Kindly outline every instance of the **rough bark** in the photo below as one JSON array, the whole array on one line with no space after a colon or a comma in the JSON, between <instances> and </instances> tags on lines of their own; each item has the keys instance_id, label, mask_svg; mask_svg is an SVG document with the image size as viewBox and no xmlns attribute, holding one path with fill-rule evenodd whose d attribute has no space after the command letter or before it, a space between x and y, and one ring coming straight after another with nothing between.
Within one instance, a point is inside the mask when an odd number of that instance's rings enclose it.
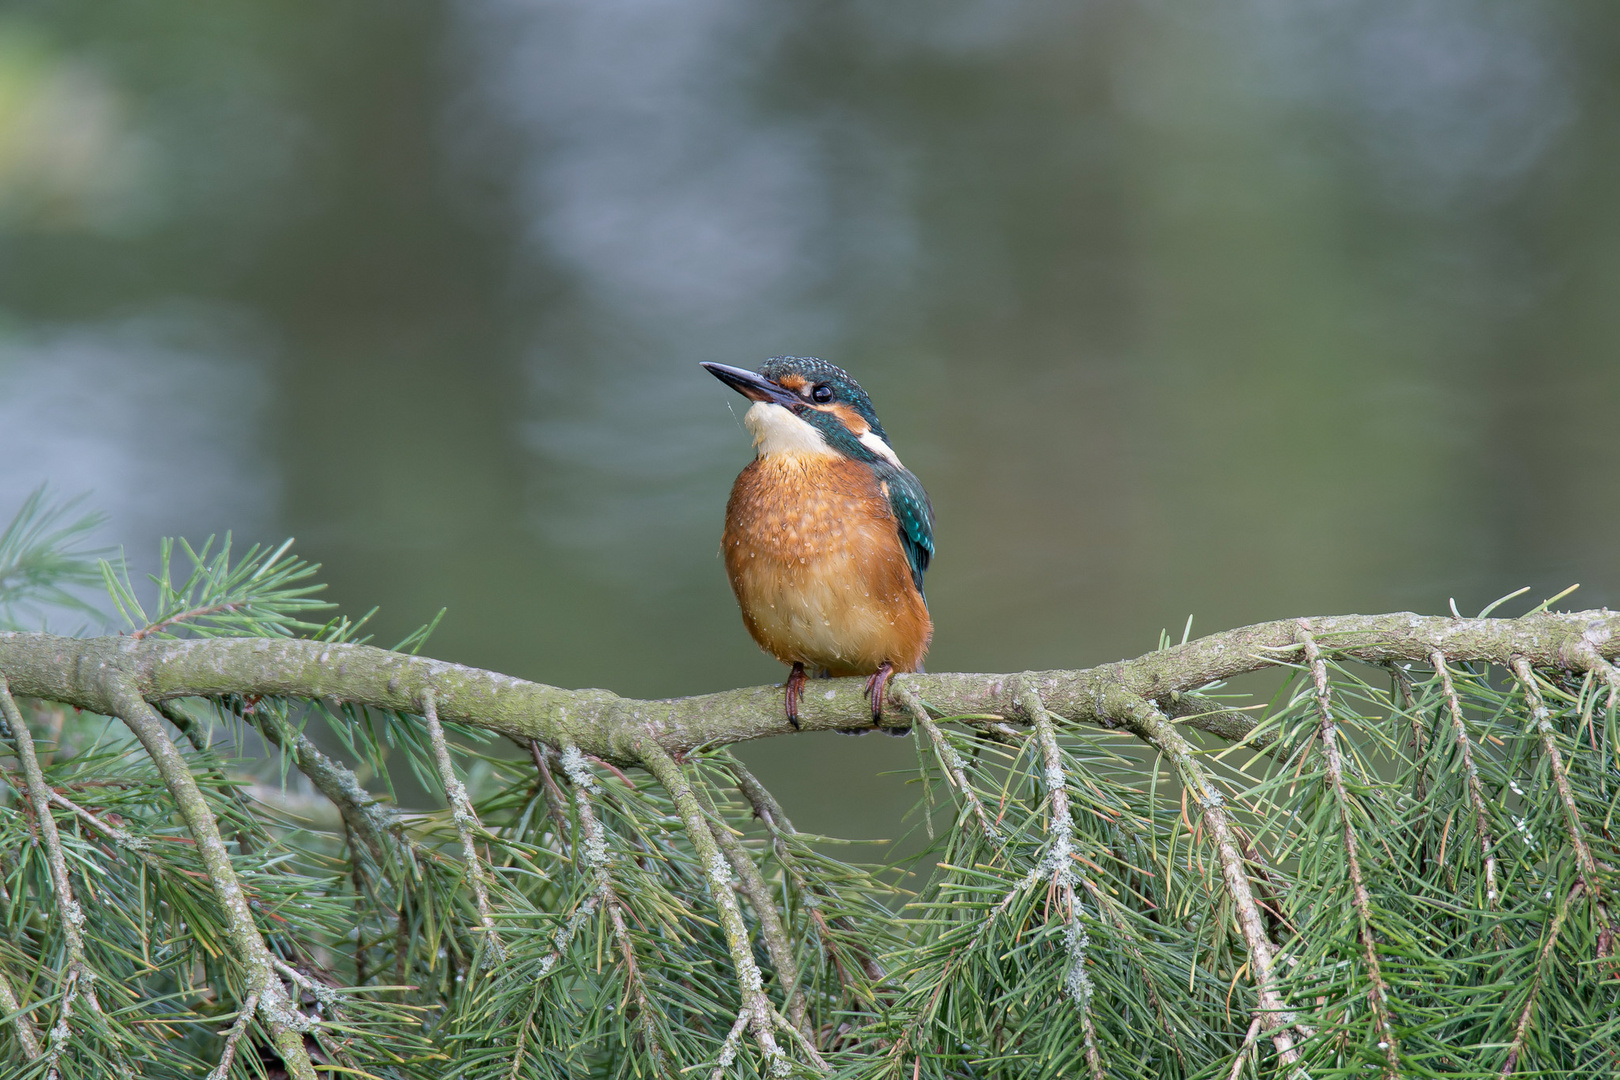
<instances>
[{"instance_id":1,"label":"rough bark","mask_svg":"<svg viewBox=\"0 0 1620 1080\"><path fill-rule=\"evenodd\" d=\"M127 637L75 639L36 633L0 633L0 670L17 693L105 713L116 711L108 687L128 684L149 702L194 696L259 695L323 699L416 713L426 692L433 693L441 719L482 727L526 744L535 738L554 746L568 744L616 764L640 764L637 742L651 735L670 754L789 733L779 686L761 686L675 699L635 700L597 689L567 690L466 666L358 645L291 639L152 640ZM1031 685L1052 712L1076 722L1131 728L1145 700L1179 722L1237 741L1252 731L1253 719L1215 706L1195 693L1210 682L1301 659L1296 618L1230 630L1136 658L1086 669L1003 674L942 673L896 676L889 685L892 702L902 687L937 715L1027 719L1017 699L1020 685ZM1606 672L1607 662L1620 654L1620 614L1603 609L1572 613L1539 613L1516 619L1459 619L1402 613L1309 618L1318 647L1331 655L1373 663L1429 663L1436 650L1453 662L1486 661L1508 667L1521 658L1533 667ZM805 730L849 729L871 722L860 678L819 683L801 703L800 722Z\"/></svg>"}]
</instances>

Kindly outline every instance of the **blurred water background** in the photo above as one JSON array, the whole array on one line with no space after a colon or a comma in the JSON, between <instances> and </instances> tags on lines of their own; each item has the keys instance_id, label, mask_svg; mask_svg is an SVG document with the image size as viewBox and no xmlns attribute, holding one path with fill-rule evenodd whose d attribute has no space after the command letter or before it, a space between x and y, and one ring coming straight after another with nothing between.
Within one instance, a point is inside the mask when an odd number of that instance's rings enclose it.
<instances>
[{"instance_id":1,"label":"blurred water background","mask_svg":"<svg viewBox=\"0 0 1620 1080\"><path fill-rule=\"evenodd\" d=\"M377 638L386 645L448 606L429 653L555 684L664 697L781 679L743 631L716 550L730 480L750 455L736 396L696 367L702 359L748 366L777 353L820 354L848 368L869 390L901 456L930 489L940 551L929 579L936 671L1079 667L1141 653L1194 616L1194 633L1295 614L1478 608L1523 584L1526 606L1579 581L1578 607L1620 600L1620 197L1620 6L1594 2L1018 0L764 5L738 0L359 0L339 5L11 0L0 7L0 518L42 480L111 514L101 538L150 568L160 535L297 541L350 613L381 604ZM805 828L870 838L904 831L906 742L827 735L743 747Z\"/></svg>"}]
</instances>

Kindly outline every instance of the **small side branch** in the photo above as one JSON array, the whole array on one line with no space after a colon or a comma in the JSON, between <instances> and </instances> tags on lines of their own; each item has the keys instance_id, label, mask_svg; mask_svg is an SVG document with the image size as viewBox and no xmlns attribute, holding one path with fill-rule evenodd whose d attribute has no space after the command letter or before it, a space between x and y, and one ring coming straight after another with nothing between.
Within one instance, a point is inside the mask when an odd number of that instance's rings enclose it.
<instances>
[{"instance_id":1,"label":"small side branch","mask_svg":"<svg viewBox=\"0 0 1620 1080\"><path fill-rule=\"evenodd\" d=\"M790 940L767 884L752 858L729 829L706 791L700 787L694 789L709 816L710 833L736 873L759 921L761 932L783 991L788 1016L803 1037L810 1038L808 1010Z\"/></svg>"},{"instance_id":2,"label":"small side branch","mask_svg":"<svg viewBox=\"0 0 1620 1080\"><path fill-rule=\"evenodd\" d=\"M923 702L910 687L897 679L890 685L889 696L901 704L925 732L951 784L959 790L968 804L987 839L999 845L1001 841L1000 833L986 811L966 773L966 765L934 721Z\"/></svg>"},{"instance_id":3,"label":"small side branch","mask_svg":"<svg viewBox=\"0 0 1620 1080\"><path fill-rule=\"evenodd\" d=\"M82 822L128 850L135 852L144 852L150 847L146 840L108 823L78 805L58 792L51 790L50 797L52 803L72 813Z\"/></svg>"},{"instance_id":4,"label":"small side branch","mask_svg":"<svg viewBox=\"0 0 1620 1080\"><path fill-rule=\"evenodd\" d=\"M530 739L527 744L535 767L549 815L552 821L557 842L566 853L568 848L571 831L566 808L566 800L552 773L552 762L556 752L538 739Z\"/></svg>"},{"instance_id":5,"label":"small side branch","mask_svg":"<svg viewBox=\"0 0 1620 1080\"><path fill-rule=\"evenodd\" d=\"M374 860L380 865L385 864L389 841L406 842L395 810L378 801L366 790L352 770L325 754L305 735L293 729L276 710L259 708L247 716L270 743L291 752L295 763L316 788L337 808L347 826L365 845Z\"/></svg>"},{"instance_id":6,"label":"small side branch","mask_svg":"<svg viewBox=\"0 0 1620 1080\"><path fill-rule=\"evenodd\" d=\"M1050 847L1047 856L1031 874L1049 878L1058 891L1065 925L1065 944L1069 965L1065 975L1065 990L1074 1002L1081 1018L1087 1063L1093 1080L1103 1080L1104 1074L1091 1006L1093 986L1086 971L1088 936L1079 917L1075 886L1080 878L1075 869L1072 820L1067 791L1067 778L1051 715L1032 686L1025 682L1018 691L1017 701L1026 716L1031 719L1043 756L1044 778L1048 793Z\"/></svg>"},{"instance_id":7,"label":"small side branch","mask_svg":"<svg viewBox=\"0 0 1620 1080\"><path fill-rule=\"evenodd\" d=\"M50 1072L54 1075L56 1062L71 1037L71 1024L76 998L82 993L91 1010L98 1013L100 1009L94 986L95 973L87 961L82 934L85 917L74 895L68 875L65 855L52 811L52 792L45 782L29 730L4 680L0 678L0 709L10 729L24 774L41 839L46 850L47 862L61 920L68 956L68 965L59 1019L50 1032ZM18 1032L25 1030L20 1022Z\"/></svg>"},{"instance_id":8,"label":"small side branch","mask_svg":"<svg viewBox=\"0 0 1620 1080\"><path fill-rule=\"evenodd\" d=\"M486 878L474 839L474 831L483 832L465 785L456 776L447 741L437 714L434 692L430 689L423 693L422 710L441 779L461 843L467 878L473 889L479 918L496 957L504 960L505 951L492 917Z\"/></svg>"},{"instance_id":9,"label":"small side branch","mask_svg":"<svg viewBox=\"0 0 1620 1080\"><path fill-rule=\"evenodd\" d=\"M756 814L775 837L780 833L793 834L796 830L773 794L740 762L733 758L726 763L726 767L736 780L738 788L753 807Z\"/></svg>"},{"instance_id":10,"label":"small side branch","mask_svg":"<svg viewBox=\"0 0 1620 1080\"><path fill-rule=\"evenodd\" d=\"M208 1080L227 1080L239 1041L245 1033L257 1006L258 996L256 992L250 992L240 1006L236 1020L226 1034L226 1041L219 1063L209 1074Z\"/></svg>"},{"instance_id":11,"label":"small side branch","mask_svg":"<svg viewBox=\"0 0 1620 1080\"><path fill-rule=\"evenodd\" d=\"M1596 886L1597 870L1593 857L1581 831L1580 814L1570 787L1561 754L1556 744L1555 733L1548 710L1529 664L1523 657L1513 660L1512 669L1525 695L1545 755L1548 759L1565 813L1571 843L1576 853L1585 888L1590 893Z\"/></svg>"},{"instance_id":12,"label":"small side branch","mask_svg":"<svg viewBox=\"0 0 1620 1080\"><path fill-rule=\"evenodd\" d=\"M18 1042L22 1046L25 1056L30 1062L38 1060L44 1052L42 1048L37 1030L29 1016L21 1014L21 1004L13 992L9 977L0 971L0 1010L12 1017L16 1029Z\"/></svg>"},{"instance_id":13,"label":"small side branch","mask_svg":"<svg viewBox=\"0 0 1620 1080\"><path fill-rule=\"evenodd\" d=\"M1338 729L1332 714L1332 697L1325 660L1307 625L1301 621L1300 636L1313 682L1319 722L1320 748L1326 762L1328 780L1338 806L1358 927L1372 987L1371 1000L1380 1043L1385 1055L1385 1077L1399 1075L1399 1050L1389 1013L1388 989L1383 977L1372 925L1370 898L1362 874L1350 800L1345 788L1343 756L1338 744Z\"/></svg>"},{"instance_id":14,"label":"small side branch","mask_svg":"<svg viewBox=\"0 0 1620 1080\"><path fill-rule=\"evenodd\" d=\"M1255 1047L1261 1026L1260 1017L1256 1016L1251 1022L1247 1031L1243 1042L1234 1058L1229 1080L1238 1080L1245 1060Z\"/></svg>"},{"instance_id":15,"label":"small side branch","mask_svg":"<svg viewBox=\"0 0 1620 1080\"><path fill-rule=\"evenodd\" d=\"M817 928L823 953L833 965L841 986L857 996L862 995L859 983L852 977L847 960L854 959L869 982L878 984L885 976L885 970L869 952L857 948L855 958L846 958L834 933L834 926L847 931L853 927L847 915L828 920L821 907L823 891L816 887L790 848L787 838L795 835L796 830L773 795L741 762L733 759L725 765L737 782L737 786L771 834L774 850L794 886L802 898L810 919Z\"/></svg>"},{"instance_id":16,"label":"small side branch","mask_svg":"<svg viewBox=\"0 0 1620 1080\"><path fill-rule=\"evenodd\" d=\"M1106 914L1118 934L1117 940L1126 950L1135 962L1142 977L1145 990L1157 1017L1167 1045L1173 1049L1184 1072L1189 1072L1181 1038L1171 1022L1163 1000L1154 985L1149 962L1138 946L1130 929L1118 912L1118 901L1110 897L1090 878L1083 878L1082 883L1101 912ZM1259 1017L1254 1018L1254 1028L1258 1031Z\"/></svg>"},{"instance_id":17,"label":"small side branch","mask_svg":"<svg viewBox=\"0 0 1620 1080\"><path fill-rule=\"evenodd\" d=\"M1523 690L1546 757L1549 763L1565 813L1568 835L1575 851L1583 885L1600 918L1607 935L1612 938L1613 929L1602 893L1598 869L1582 829L1581 820L1561 754L1557 746L1550 714L1528 661L1517 656L1512 663L1512 669Z\"/></svg>"},{"instance_id":18,"label":"small side branch","mask_svg":"<svg viewBox=\"0 0 1620 1080\"><path fill-rule=\"evenodd\" d=\"M316 1080L315 1070L304 1044L304 1034L314 1023L298 1011L275 971L271 955L259 931L215 819L187 763L162 727L162 721L150 704L123 681L115 681L106 689L114 711L141 741L187 825L215 895L225 915L228 936L242 966L249 993L257 994L257 1010L270 1032L273 1043L294 1080Z\"/></svg>"},{"instance_id":19,"label":"small side branch","mask_svg":"<svg viewBox=\"0 0 1620 1080\"><path fill-rule=\"evenodd\" d=\"M680 767L658 743L645 737L637 748L644 763L674 800L699 860L706 867L710 890L728 946L741 996L738 1024L733 1026L733 1033L744 1027L751 1029L773 1075L785 1076L790 1070L789 1060L774 1035L779 1028L797 1037L798 1033L791 1023L777 1015L763 992L763 978L754 959L751 939L732 887L731 873L726 859L715 842L702 807ZM729 1035L722 1049L735 1051L736 1041ZM817 1068L827 1072L826 1063L811 1057Z\"/></svg>"},{"instance_id":20,"label":"small side branch","mask_svg":"<svg viewBox=\"0 0 1620 1080\"><path fill-rule=\"evenodd\" d=\"M1536 1000L1545 978L1547 963L1555 947L1575 892L1581 890L1578 883L1563 899L1548 931L1547 939L1538 957L1535 975L1515 1029L1514 1037L1500 1075L1509 1076L1515 1071L1524 1047Z\"/></svg>"},{"instance_id":21,"label":"small side branch","mask_svg":"<svg viewBox=\"0 0 1620 1080\"><path fill-rule=\"evenodd\" d=\"M1596 675L1603 680L1607 687L1611 708L1620 703L1620 668L1608 660L1589 640L1583 639L1571 652L1571 656L1580 666Z\"/></svg>"},{"instance_id":22,"label":"small side branch","mask_svg":"<svg viewBox=\"0 0 1620 1080\"><path fill-rule=\"evenodd\" d=\"M173 626L211 615L235 612L242 605L238 602L228 602L195 607L175 614L159 622L149 624L132 632L129 637L138 640L156 635Z\"/></svg>"},{"instance_id":23,"label":"small side branch","mask_svg":"<svg viewBox=\"0 0 1620 1080\"><path fill-rule=\"evenodd\" d=\"M1214 844L1227 894L1232 901L1240 931L1250 953L1250 967L1256 987L1261 1021L1284 1064L1295 1067L1300 1059L1292 1031L1299 1023L1276 986L1275 958L1261 913L1254 898L1242 856L1225 809L1223 797L1194 757L1194 751L1173 725L1150 701L1121 699L1113 703L1120 720L1136 734L1161 750L1173 764L1188 794L1198 806L1205 827Z\"/></svg>"},{"instance_id":24,"label":"small side branch","mask_svg":"<svg viewBox=\"0 0 1620 1080\"><path fill-rule=\"evenodd\" d=\"M584 836L583 855L593 886L591 894L555 939L557 950L542 963L547 971L566 951L583 920L578 913L592 911L599 905L606 909L625 964L627 981L634 997L643 1036L655 1063L655 1074L663 1075L667 1055L661 1041L625 914L625 905L613 886L611 867L612 859L605 830L594 809L592 799L602 788L578 748L569 745L561 753L560 762L572 786L576 810ZM554 790L545 753L536 746L530 746L536 761Z\"/></svg>"},{"instance_id":25,"label":"small side branch","mask_svg":"<svg viewBox=\"0 0 1620 1080\"><path fill-rule=\"evenodd\" d=\"M1494 844L1483 790L1464 721L1459 697L1454 685L1445 654L1437 649L1430 654L1429 661L1440 678L1453 728L1454 738L1463 762L1470 803L1474 811L1486 876L1487 902L1492 909L1499 908L1500 893L1497 881L1497 864L1494 852Z\"/></svg>"},{"instance_id":26,"label":"small side branch","mask_svg":"<svg viewBox=\"0 0 1620 1080\"><path fill-rule=\"evenodd\" d=\"M1420 804L1426 801L1427 795L1426 768L1425 760L1428 748L1428 738L1418 709L1412 680L1407 670L1396 664L1389 664L1388 668L1399 694L1402 709L1407 715L1412 732L1412 745L1418 770L1413 794Z\"/></svg>"}]
</instances>

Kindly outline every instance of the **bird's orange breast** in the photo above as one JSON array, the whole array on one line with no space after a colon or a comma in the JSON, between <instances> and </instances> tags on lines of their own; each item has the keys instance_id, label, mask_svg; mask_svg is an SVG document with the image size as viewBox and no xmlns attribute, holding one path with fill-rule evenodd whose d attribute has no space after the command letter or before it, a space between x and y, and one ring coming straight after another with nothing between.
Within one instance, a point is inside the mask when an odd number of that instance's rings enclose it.
<instances>
[{"instance_id":1,"label":"bird's orange breast","mask_svg":"<svg viewBox=\"0 0 1620 1080\"><path fill-rule=\"evenodd\" d=\"M915 585L888 499L870 470L858 463L826 455L770 454L751 463L738 477L728 503L723 545L726 568L748 629L760 646L784 662L822 668L834 675L871 674L887 660L900 672L919 669L933 632L924 600Z\"/></svg>"}]
</instances>

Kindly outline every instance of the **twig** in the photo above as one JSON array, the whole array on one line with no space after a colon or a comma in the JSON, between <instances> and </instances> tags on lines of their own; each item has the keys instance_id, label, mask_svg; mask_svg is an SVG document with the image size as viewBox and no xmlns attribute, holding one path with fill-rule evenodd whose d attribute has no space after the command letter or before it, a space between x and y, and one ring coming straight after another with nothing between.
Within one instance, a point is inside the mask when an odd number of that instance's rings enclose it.
<instances>
[{"instance_id":1,"label":"twig","mask_svg":"<svg viewBox=\"0 0 1620 1080\"><path fill-rule=\"evenodd\" d=\"M1048 791L1050 847L1048 855L1031 874L1049 877L1061 893L1061 910L1065 925L1065 943L1069 966L1065 974L1064 986L1080 1014L1085 1043L1085 1054L1093 1080L1103 1080L1104 1074L1091 1007L1093 986L1086 971L1088 936L1078 916L1074 887L1078 878L1073 857L1073 827L1067 792L1067 779L1050 714L1034 689L1026 680L1017 692L1018 703L1032 723L1043 755L1044 779Z\"/></svg>"},{"instance_id":2,"label":"twig","mask_svg":"<svg viewBox=\"0 0 1620 1080\"><path fill-rule=\"evenodd\" d=\"M602 790L599 782L591 772L584 756L575 747L567 746L561 754L560 761L572 787L576 809L585 838L583 848L586 867L592 882L592 895L579 910L588 911L600 905L606 908L626 966L626 979L635 998L643 1034L655 1064L655 1074L663 1074L667 1054L659 1036L652 1006L636 958L633 940L624 917L625 905L612 884L611 858L605 830L595 813L591 799ZM542 972L547 971L562 957L582 922L577 913L555 938L557 949L542 962ZM546 760L535 750L537 759L543 767ZM549 776L548 766L543 774Z\"/></svg>"},{"instance_id":3,"label":"twig","mask_svg":"<svg viewBox=\"0 0 1620 1080\"><path fill-rule=\"evenodd\" d=\"M799 860L792 852L788 838L796 836L796 830L775 798L745 766L731 757L724 765L737 781L738 788L748 800L772 837L774 851L801 897L811 920L817 926L822 950L833 965L841 986L853 995L865 997L863 988L852 978L833 930L834 923L842 930L853 931L853 922L843 915L829 921L821 909L822 894L804 873ZM881 982L887 974L881 964L867 951L857 950L856 959L870 984Z\"/></svg>"},{"instance_id":4,"label":"twig","mask_svg":"<svg viewBox=\"0 0 1620 1080\"><path fill-rule=\"evenodd\" d=\"M1557 743L1549 712L1529 664L1523 657L1516 657L1512 664L1512 669L1524 692L1532 714L1532 720L1539 734L1544 753L1550 765L1565 813L1567 831L1576 853L1583 885L1607 932L1612 936L1613 930L1594 858L1582 832L1580 816Z\"/></svg>"},{"instance_id":5,"label":"twig","mask_svg":"<svg viewBox=\"0 0 1620 1080\"><path fill-rule=\"evenodd\" d=\"M1388 667L1399 694L1403 711L1407 714L1412 732L1414 755L1418 769L1414 792L1415 799L1421 804L1425 802L1427 794L1426 763L1425 759L1428 748L1428 739L1417 705L1412 680L1408 672L1398 665L1391 663Z\"/></svg>"},{"instance_id":6,"label":"twig","mask_svg":"<svg viewBox=\"0 0 1620 1080\"><path fill-rule=\"evenodd\" d=\"M947 778L962 795L977 819L986 838L999 845L1001 837L967 776L965 763L935 723L921 699L903 682L897 680L890 683L889 696L899 702L912 716L917 725L925 731L935 752L946 771Z\"/></svg>"},{"instance_id":7,"label":"twig","mask_svg":"<svg viewBox=\"0 0 1620 1080\"><path fill-rule=\"evenodd\" d=\"M456 775L447 742L437 714L434 690L428 689L422 695L422 713L434 751L439 773L461 843L467 878L473 889L479 918L496 958L504 961L506 953L493 919L482 862L477 853L473 830L484 831L478 819L465 786Z\"/></svg>"},{"instance_id":8,"label":"twig","mask_svg":"<svg viewBox=\"0 0 1620 1080\"><path fill-rule=\"evenodd\" d=\"M225 612L233 612L242 605L241 601L230 602L197 607L176 614L160 622L148 625L131 633L130 637L136 640L147 638L173 625L214 614Z\"/></svg>"},{"instance_id":9,"label":"twig","mask_svg":"<svg viewBox=\"0 0 1620 1080\"><path fill-rule=\"evenodd\" d=\"M723 1080L726 1071L734 1061L740 1045L742 1037L746 1031L751 1019L750 1013L744 1008L738 1015L722 1044L716 1067L711 1075L711 1080Z\"/></svg>"},{"instance_id":10,"label":"twig","mask_svg":"<svg viewBox=\"0 0 1620 1080\"><path fill-rule=\"evenodd\" d=\"M258 929L211 810L185 760L165 731L160 717L132 686L115 676L106 690L112 709L141 741L187 824L216 897L225 914L227 934L244 969L244 980L250 992L259 994L257 1006L274 1043L293 1080L317 1080L302 1036L314 1023L297 1010L274 971L272 957Z\"/></svg>"},{"instance_id":11,"label":"twig","mask_svg":"<svg viewBox=\"0 0 1620 1080\"><path fill-rule=\"evenodd\" d=\"M756 813L775 837L780 831L792 835L796 830L775 797L740 761L731 756L724 765L737 781L737 786L753 807Z\"/></svg>"},{"instance_id":12,"label":"twig","mask_svg":"<svg viewBox=\"0 0 1620 1080\"><path fill-rule=\"evenodd\" d=\"M51 808L51 791L44 780L30 733L4 679L0 677L0 709L10 729L25 776L40 835L46 850L50 876L60 915L69 960L59 1018L49 1034L49 1075L56 1076L56 1064L71 1035L71 1023L76 997L82 992L92 1012L101 1012L94 985L95 973L87 961L82 934L85 917L73 893L60 837Z\"/></svg>"},{"instance_id":13,"label":"twig","mask_svg":"<svg viewBox=\"0 0 1620 1080\"><path fill-rule=\"evenodd\" d=\"M43 1053L37 1030L30 1016L22 1013L21 1006L11 987L10 980L4 973L0 971L0 1009L13 1018L18 1040L26 1057L30 1062L39 1060Z\"/></svg>"},{"instance_id":14,"label":"twig","mask_svg":"<svg viewBox=\"0 0 1620 1080\"><path fill-rule=\"evenodd\" d=\"M354 842L357 837L377 867L385 872L391 855L398 858L406 874L419 867L420 843L407 834L396 809L377 800L367 791L354 772L319 749L309 737L293 728L278 709L260 708L243 714L269 743L289 752L300 771L338 810L344 825L344 836L351 853L351 871L356 890L377 897L374 883ZM356 971L364 973L365 940L356 936ZM395 911L397 940L406 927L401 912ZM407 950L401 945L397 956L402 966ZM159 709L173 722L173 713ZM379 910L389 907L377 899ZM401 966L399 981L405 981Z\"/></svg>"},{"instance_id":15,"label":"twig","mask_svg":"<svg viewBox=\"0 0 1620 1080\"><path fill-rule=\"evenodd\" d=\"M1173 763L1186 791L1199 807L1203 824L1216 850L1226 891L1234 906L1240 931L1250 952L1250 970L1256 986L1262 1028L1267 1031L1284 1065L1298 1067L1299 1055L1292 1031L1299 1023L1276 986L1274 953L1259 909L1254 899L1243 858L1234 837L1221 795L1194 757L1194 751L1169 720L1150 702L1143 699L1115 698L1112 704L1118 718L1140 736L1159 748Z\"/></svg>"},{"instance_id":16,"label":"twig","mask_svg":"<svg viewBox=\"0 0 1620 1080\"><path fill-rule=\"evenodd\" d=\"M1359 937L1362 943L1372 988L1371 999L1379 1037L1379 1047L1385 1054L1385 1077L1398 1076L1400 1067L1399 1048L1389 1014L1388 990L1383 977L1373 930L1370 899L1362 874L1350 801L1344 785L1344 762L1338 743L1338 728L1332 716L1332 698L1325 661L1308 625L1301 620L1300 634L1314 686L1319 723L1320 749L1326 763L1328 780L1339 809L1353 899L1359 923Z\"/></svg>"},{"instance_id":17,"label":"twig","mask_svg":"<svg viewBox=\"0 0 1620 1080\"><path fill-rule=\"evenodd\" d=\"M566 801L552 774L551 761L555 753L540 740L532 739L527 742L558 842L566 854L570 842L571 830L565 805Z\"/></svg>"},{"instance_id":18,"label":"twig","mask_svg":"<svg viewBox=\"0 0 1620 1080\"><path fill-rule=\"evenodd\" d=\"M950 985L957 968L964 964L997 921L1036 878L1032 873L1004 894L994 907L988 910L968 942L953 949L934 984L927 1006L916 1011L904 1033L888 1047L887 1057L892 1062L898 1062L908 1045L917 1043L917 1033L931 1017L944 990Z\"/></svg>"},{"instance_id":19,"label":"twig","mask_svg":"<svg viewBox=\"0 0 1620 1080\"><path fill-rule=\"evenodd\" d=\"M1587 670L1601 677L1607 685L1611 707L1620 702L1620 667L1606 659L1590 640L1584 639L1571 651L1571 656Z\"/></svg>"},{"instance_id":20,"label":"twig","mask_svg":"<svg viewBox=\"0 0 1620 1080\"><path fill-rule=\"evenodd\" d=\"M1531 709L1532 721L1537 731L1554 776L1556 786L1565 810L1569 834L1583 878L1583 884L1590 894L1596 886L1597 868L1581 830L1579 812L1570 789L1548 710L1529 664L1520 656L1512 662L1512 669L1525 695Z\"/></svg>"},{"instance_id":21,"label":"twig","mask_svg":"<svg viewBox=\"0 0 1620 1080\"><path fill-rule=\"evenodd\" d=\"M335 1010L340 1000L339 995L330 987L312 978L273 954L271 958L273 967L295 985L315 998L318 1004L327 1009Z\"/></svg>"},{"instance_id":22,"label":"twig","mask_svg":"<svg viewBox=\"0 0 1620 1080\"><path fill-rule=\"evenodd\" d=\"M154 704L155 709L184 735L188 741L198 753L207 752L210 748L209 731L201 730L202 725L196 722L192 717L179 707L179 701L161 701Z\"/></svg>"},{"instance_id":23,"label":"twig","mask_svg":"<svg viewBox=\"0 0 1620 1080\"><path fill-rule=\"evenodd\" d=\"M1258 1014L1251 1022L1248 1028L1243 1042L1234 1058L1229 1080L1238 1080L1244 1059L1250 1054L1257 1042L1257 1037L1261 1024Z\"/></svg>"},{"instance_id":24,"label":"twig","mask_svg":"<svg viewBox=\"0 0 1620 1080\"><path fill-rule=\"evenodd\" d=\"M1119 939L1140 969L1145 990L1158 1018L1166 1039L1174 1050L1184 1072L1188 1071L1181 1038L1169 1019L1164 1004L1153 983L1148 961L1137 945L1129 928L1116 909L1117 903L1111 898L1093 881L1088 877L1081 879L1083 885L1092 896L1100 911L1106 913L1119 935ZM1257 1016L1253 1024L1258 1025L1259 1020Z\"/></svg>"},{"instance_id":25,"label":"twig","mask_svg":"<svg viewBox=\"0 0 1620 1080\"><path fill-rule=\"evenodd\" d=\"M315 787L337 808L345 823L361 840L379 866L386 863L388 850L395 844L402 845L407 858L415 858L416 844L406 836L397 812L368 793L354 772L324 753L306 735L293 729L275 709L258 709L249 714L252 722L269 742L292 753L294 762Z\"/></svg>"},{"instance_id":26,"label":"twig","mask_svg":"<svg viewBox=\"0 0 1620 1080\"><path fill-rule=\"evenodd\" d=\"M806 1002L791 944L766 882L752 859L726 825L708 792L701 784L693 789L708 815L711 835L737 874L755 912L772 962L776 969L790 1019L802 1035L809 1037L809 1022Z\"/></svg>"},{"instance_id":27,"label":"twig","mask_svg":"<svg viewBox=\"0 0 1620 1080\"><path fill-rule=\"evenodd\" d=\"M709 886L727 942L742 1001L738 1019L746 1019L765 1057L768 1069L775 1075L785 1075L791 1067L774 1034L778 1026L792 1030L792 1024L776 1015L763 991L763 979L754 958L751 939L732 888L731 874L726 858L715 843L702 808L680 767L658 743L645 736L637 747L643 762L673 799L700 862L706 867Z\"/></svg>"},{"instance_id":28,"label":"twig","mask_svg":"<svg viewBox=\"0 0 1620 1080\"><path fill-rule=\"evenodd\" d=\"M143 838L135 836L127 831L105 822L58 792L53 790L50 794L51 802L70 811L86 824L99 831L118 844L130 850L140 852L147 850L150 844Z\"/></svg>"},{"instance_id":29,"label":"twig","mask_svg":"<svg viewBox=\"0 0 1620 1080\"><path fill-rule=\"evenodd\" d=\"M1509 1076L1515 1071L1518 1060L1523 1050L1535 1001L1544 978L1547 960L1555 946L1563 924L1568 914L1569 902L1577 891L1582 889L1578 882L1562 899L1549 930L1547 939L1538 957L1535 975L1519 1019L1515 1027L1515 1034L1500 1075Z\"/></svg>"},{"instance_id":30,"label":"twig","mask_svg":"<svg viewBox=\"0 0 1620 1080\"><path fill-rule=\"evenodd\" d=\"M1487 806L1463 716L1460 701L1452 680L1446 655L1437 648L1430 654L1429 661L1440 678L1452 722L1455 740L1462 758L1470 802L1475 812L1477 829L1485 867L1488 903L1493 910L1499 907L1501 898L1497 883L1497 865Z\"/></svg>"},{"instance_id":31,"label":"twig","mask_svg":"<svg viewBox=\"0 0 1620 1080\"><path fill-rule=\"evenodd\" d=\"M240 1006L236 1020L226 1034L226 1043L219 1062L215 1069L210 1072L208 1080L227 1080L238 1042L246 1031L257 1006L258 996L257 991L250 991Z\"/></svg>"}]
</instances>

